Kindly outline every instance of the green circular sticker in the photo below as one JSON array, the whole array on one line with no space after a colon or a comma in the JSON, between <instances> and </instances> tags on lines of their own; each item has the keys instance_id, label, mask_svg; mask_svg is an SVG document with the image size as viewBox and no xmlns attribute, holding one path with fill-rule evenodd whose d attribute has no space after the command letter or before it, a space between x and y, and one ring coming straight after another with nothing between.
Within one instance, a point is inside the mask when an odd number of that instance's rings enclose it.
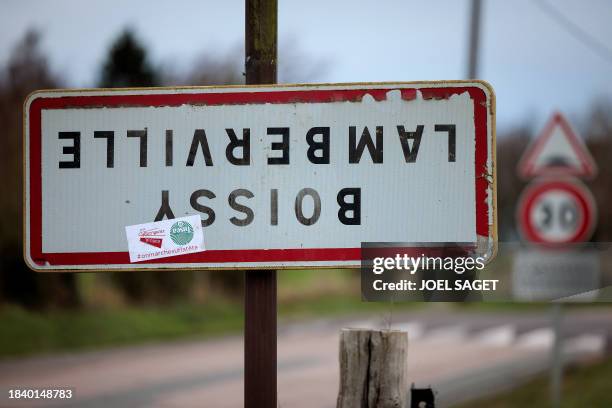
<instances>
[{"instance_id":1,"label":"green circular sticker","mask_svg":"<svg viewBox=\"0 0 612 408\"><path fill-rule=\"evenodd\" d=\"M193 228L188 222L184 221L179 221L172 225L170 229L170 236L173 242L178 245L185 245L189 243L193 238Z\"/></svg>"}]
</instances>

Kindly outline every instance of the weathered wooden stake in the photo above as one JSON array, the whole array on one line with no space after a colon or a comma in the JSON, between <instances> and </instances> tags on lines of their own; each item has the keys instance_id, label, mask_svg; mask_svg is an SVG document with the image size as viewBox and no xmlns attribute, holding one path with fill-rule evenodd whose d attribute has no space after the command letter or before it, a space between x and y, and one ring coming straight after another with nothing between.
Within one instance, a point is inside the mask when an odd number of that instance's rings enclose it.
<instances>
[{"instance_id":1,"label":"weathered wooden stake","mask_svg":"<svg viewBox=\"0 0 612 408\"><path fill-rule=\"evenodd\" d=\"M405 408L408 390L406 380L408 338L406 332L391 330L344 329L341 331L339 356L340 364L340 385L336 408Z\"/></svg>"},{"instance_id":2,"label":"weathered wooden stake","mask_svg":"<svg viewBox=\"0 0 612 408\"><path fill-rule=\"evenodd\" d=\"M275 270L257 270L255 271L245 271L245 302L244 363L245 367L244 388L244 407L249 408L277 408L277 276ZM277 82L277 0L245 0L245 72L247 84L273 84Z\"/></svg>"}]
</instances>

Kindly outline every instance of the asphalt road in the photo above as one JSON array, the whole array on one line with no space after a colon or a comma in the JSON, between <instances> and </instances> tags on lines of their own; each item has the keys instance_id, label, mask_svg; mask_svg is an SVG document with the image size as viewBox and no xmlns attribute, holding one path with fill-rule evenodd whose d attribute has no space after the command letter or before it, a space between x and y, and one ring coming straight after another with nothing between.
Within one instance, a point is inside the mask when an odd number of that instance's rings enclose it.
<instances>
[{"instance_id":1,"label":"asphalt road","mask_svg":"<svg viewBox=\"0 0 612 408\"><path fill-rule=\"evenodd\" d=\"M548 313L487 313L436 311L431 310L373 317L366 320L344 319L285 325L279 327L278 350L278 398L280 407L334 407L338 384L338 331L344 327L361 327L405 329L409 334L408 371L409 382L421 386L433 386L436 391L437 406L447 406L516 385L547 369L553 337ZM176 342L61 355L5 360L0 362L0 387L3 393L0 403L2 407L24 406L83 407L93 408L112 407L240 407L243 403L243 344L240 336L204 341ZM570 311L564 315L563 333L565 361L581 361L595 358L612 351L612 312L604 309ZM69 401L8 401L6 389L12 388L53 387L74 387L75 397Z\"/></svg>"}]
</instances>

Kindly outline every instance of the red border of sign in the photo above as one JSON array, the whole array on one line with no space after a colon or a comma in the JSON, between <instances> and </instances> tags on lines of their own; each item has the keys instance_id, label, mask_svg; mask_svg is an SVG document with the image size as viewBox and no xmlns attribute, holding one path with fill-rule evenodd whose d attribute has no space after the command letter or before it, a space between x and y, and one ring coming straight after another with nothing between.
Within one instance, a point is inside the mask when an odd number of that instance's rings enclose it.
<instances>
[{"instance_id":1,"label":"red border of sign","mask_svg":"<svg viewBox=\"0 0 612 408\"><path fill-rule=\"evenodd\" d=\"M531 145L527 149L520 161L518 167L519 174L524 178L549 175L552 176L572 176L593 177L597 172L597 168L596 163L584 144L578 136L564 116L559 112L555 112L547 123L544 129ZM535 171L535 163L542 150L551 136L556 126L560 126L581 163L581 168L565 166L547 166Z\"/></svg>"},{"instance_id":2,"label":"red border of sign","mask_svg":"<svg viewBox=\"0 0 612 408\"><path fill-rule=\"evenodd\" d=\"M577 180L567 179L568 180L558 179L539 181L529 185L522 194L519 200L517 208L517 216L518 222L522 236L527 240L531 242L552 246L556 246L587 241L593 232L595 224L596 214L596 206L593 196L585 185ZM560 190L568 193L575 197L580 206L580 226L574 235L563 241L548 241L538 233L531 223L529 215L533 206L539 197L551 190Z\"/></svg>"},{"instance_id":3,"label":"red border of sign","mask_svg":"<svg viewBox=\"0 0 612 408\"><path fill-rule=\"evenodd\" d=\"M385 100L387 92L399 88L390 86L373 89L331 89L309 90L304 89L269 91L254 88L250 91L198 92L137 94L60 96L56 97L35 97L29 107L29 160L29 197L30 206L29 221L30 257L34 263L41 266L45 264L64 266L130 264L128 252L42 253L41 118L43 109L57 109L97 107L143 107L176 106L187 104L212 105L274 103L360 101L367 93L377 100ZM476 148L475 157L476 177L475 181L476 201L476 234L482 236L489 237L489 212L487 196L488 180L483 174L487 174L488 136L487 94L478 86L450 86L446 87L428 87L400 88L402 99L416 99L418 89L424 99L440 99L468 92L474 103L474 115ZM346 261L360 261L361 247L353 248L312 248L225 250L208 250L202 252L146 261L138 264L165 264L287 262Z\"/></svg>"}]
</instances>

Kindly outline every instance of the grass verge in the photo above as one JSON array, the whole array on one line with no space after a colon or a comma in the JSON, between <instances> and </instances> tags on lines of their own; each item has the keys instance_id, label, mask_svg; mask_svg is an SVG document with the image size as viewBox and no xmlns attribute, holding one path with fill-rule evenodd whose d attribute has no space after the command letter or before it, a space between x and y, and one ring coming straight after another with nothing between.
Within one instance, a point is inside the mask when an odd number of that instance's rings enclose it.
<instances>
[{"instance_id":1,"label":"grass verge","mask_svg":"<svg viewBox=\"0 0 612 408\"><path fill-rule=\"evenodd\" d=\"M590 366L573 367L566 370L563 385L561 408L597 408L612 407L612 394L610 390L612 383L612 357L601 362ZM468 403L460 406L462 408L475 408L479 407L496 408L537 407L550 407L548 377L540 377L516 389L508 391L494 397Z\"/></svg>"},{"instance_id":2,"label":"grass verge","mask_svg":"<svg viewBox=\"0 0 612 408\"><path fill-rule=\"evenodd\" d=\"M98 348L103 347L186 338L201 339L225 334L240 333L243 326L243 312L241 303L219 300L201 304L185 304L181 305L101 308L89 308L74 310L56 310L37 312L11 306L0 308L0 325L2 333L0 337L0 358L4 357ZM363 303L358 296L337 294L332 296L298 298L281 302L279 306L279 319L295 321L313 318L353 314L379 314L392 315L391 306L383 303ZM393 305L392 309L407 308L411 305Z\"/></svg>"}]
</instances>

